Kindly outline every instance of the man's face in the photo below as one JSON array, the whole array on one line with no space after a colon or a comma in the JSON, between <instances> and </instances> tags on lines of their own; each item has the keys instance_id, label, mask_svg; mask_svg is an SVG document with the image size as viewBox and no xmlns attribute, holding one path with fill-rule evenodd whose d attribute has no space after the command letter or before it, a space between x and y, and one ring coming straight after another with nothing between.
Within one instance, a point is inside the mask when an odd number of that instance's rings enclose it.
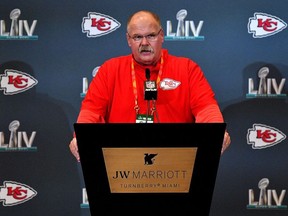
<instances>
[{"instance_id":1,"label":"man's face","mask_svg":"<svg viewBox=\"0 0 288 216\"><path fill-rule=\"evenodd\" d=\"M126 35L128 44L130 47L135 60L141 64L148 65L152 65L157 63L161 56L162 43L164 42L164 34L161 28L153 18L153 17L148 14L143 14L132 18L132 19L128 27L128 31Z\"/></svg>"}]
</instances>

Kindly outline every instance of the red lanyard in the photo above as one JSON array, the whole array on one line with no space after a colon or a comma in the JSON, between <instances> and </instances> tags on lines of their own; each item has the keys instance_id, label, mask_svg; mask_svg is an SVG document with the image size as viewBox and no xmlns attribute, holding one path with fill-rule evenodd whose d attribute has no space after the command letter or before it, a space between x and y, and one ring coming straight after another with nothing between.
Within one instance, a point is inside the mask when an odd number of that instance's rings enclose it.
<instances>
[{"instance_id":1,"label":"red lanyard","mask_svg":"<svg viewBox=\"0 0 288 216\"><path fill-rule=\"evenodd\" d=\"M135 104L134 108L137 115L139 112L140 108L138 104L138 99L137 88L136 77L135 73L134 60L132 56L131 65L131 69L132 83L134 96L135 100ZM161 56L161 62L160 67L157 78L156 83L158 88L162 73L163 65L164 61L163 57L163 53ZM152 110L155 110L155 107L153 107ZM155 103L152 104L155 106Z\"/></svg>"}]
</instances>

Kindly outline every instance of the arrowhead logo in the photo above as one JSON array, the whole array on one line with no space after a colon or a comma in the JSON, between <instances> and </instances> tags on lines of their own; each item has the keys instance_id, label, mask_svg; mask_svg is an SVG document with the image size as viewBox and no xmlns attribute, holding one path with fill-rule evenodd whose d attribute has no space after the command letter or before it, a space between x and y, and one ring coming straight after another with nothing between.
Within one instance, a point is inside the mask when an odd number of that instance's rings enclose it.
<instances>
[{"instance_id":1,"label":"arrowhead logo","mask_svg":"<svg viewBox=\"0 0 288 216\"><path fill-rule=\"evenodd\" d=\"M286 139L286 135L284 133L277 129L266 125L260 124L253 124L253 128L248 129L247 138L247 143L252 145L252 148L255 149L261 149L270 147L280 143L281 142L285 139Z\"/></svg>"},{"instance_id":2,"label":"arrowhead logo","mask_svg":"<svg viewBox=\"0 0 288 216\"><path fill-rule=\"evenodd\" d=\"M4 186L0 187L0 201L3 201L3 206L12 206L16 205L21 204L31 199L38 194L37 193L33 188L32 188L24 184L19 183L17 182L9 181L5 181L4 184Z\"/></svg>"},{"instance_id":3,"label":"arrowhead logo","mask_svg":"<svg viewBox=\"0 0 288 216\"><path fill-rule=\"evenodd\" d=\"M177 88L181 83L182 82L178 81L168 78L164 78L160 83L160 88L163 90L172 90Z\"/></svg>"},{"instance_id":4,"label":"arrowhead logo","mask_svg":"<svg viewBox=\"0 0 288 216\"><path fill-rule=\"evenodd\" d=\"M39 82L33 77L26 73L19 71L11 69L7 69L3 72L5 73L4 75L0 75L0 90L4 90L4 94L7 95L11 95L23 92L31 88Z\"/></svg>"},{"instance_id":5,"label":"arrowhead logo","mask_svg":"<svg viewBox=\"0 0 288 216\"><path fill-rule=\"evenodd\" d=\"M284 30L287 26L287 25L284 21L277 17L269 14L262 13L256 12L258 13L254 13L254 17L249 18L248 27L248 32L253 34L253 37L256 38L261 38L270 36L280 32L280 31Z\"/></svg>"},{"instance_id":6,"label":"arrowhead logo","mask_svg":"<svg viewBox=\"0 0 288 216\"><path fill-rule=\"evenodd\" d=\"M121 25L118 21L111 17L110 16L94 12L89 12L88 15L88 17L84 17L82 23L82 31L83 33L87 33L87 37L97 37L105 35L110 33L114 31L120 27Z\"/></svg>"}]
</instances>

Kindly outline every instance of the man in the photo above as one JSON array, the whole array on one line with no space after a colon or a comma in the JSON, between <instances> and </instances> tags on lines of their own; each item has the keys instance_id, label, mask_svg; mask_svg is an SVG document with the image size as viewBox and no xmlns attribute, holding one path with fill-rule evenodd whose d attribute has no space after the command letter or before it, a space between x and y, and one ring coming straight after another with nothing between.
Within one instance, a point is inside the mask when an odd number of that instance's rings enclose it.
<instances>
[{"instance_id":1,"label":"man","mask_svg":"<svg viewBox=\"0 0 288 216\"><path fill-rule=\"evenodd\" d=\"M167 50L162 48L164 40L164 34L159 17L155 14L149 11L138 11L128 19L126 36L128 44L132 51L131 55L116 57L105 62L99 69L96 75L90 85L81 107L77 122L82 122L109 123L116 122L135 123L142 122L143 120L157 123L178 122L224 122L223 118L213 92L200 67L194 62L187 58L173 56L169 54ZM148 80L154 81L157 88L157 99L145 100L144 93L144 82ZM69 146L72 153L80 162L76 139L74 136ZM229 146L231 141L228 132L225 132L222 149L222 153Z\"/></svg>"}]
</instances>

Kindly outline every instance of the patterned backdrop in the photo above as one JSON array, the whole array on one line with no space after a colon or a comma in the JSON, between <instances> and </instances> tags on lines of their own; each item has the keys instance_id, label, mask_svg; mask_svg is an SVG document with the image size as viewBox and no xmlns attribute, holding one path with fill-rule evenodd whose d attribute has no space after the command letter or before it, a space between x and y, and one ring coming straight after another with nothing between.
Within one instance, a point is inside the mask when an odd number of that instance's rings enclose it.
<instances>
[{"instance_id":1,"label":"patterned backdrop","mask_svg":"<svg viewBox=\"0 0 288 216\"><path fill-rule=\"evenodd\" d=\"M113 0L105 1L87 0L27 1L1 0L0 5L0 216L14 216L22 214L33 216L89 216L90 212L81 167L72 156L69 151L68 145L72 137L73 126L88 85L102 63L109 58L130 53L125 37L127 16L140 9L152 10L160 15L165 35L164 47L172 54L191 58L200 65L213 88L222 110L232 139L231 147L221 157L211 208L210 216L268 216L288 215L286 190L288 186L287 163L288 142L286 137L288 132L288 113L287 92L288 63L287 0L272 1L264 0L239 1L218 0L190 1L186 0L146 1ZM180 22L184 23L185 35L177 31ZM186 15L183 20L179 20L178 12Z\"/></svg>"}]
</instances>

